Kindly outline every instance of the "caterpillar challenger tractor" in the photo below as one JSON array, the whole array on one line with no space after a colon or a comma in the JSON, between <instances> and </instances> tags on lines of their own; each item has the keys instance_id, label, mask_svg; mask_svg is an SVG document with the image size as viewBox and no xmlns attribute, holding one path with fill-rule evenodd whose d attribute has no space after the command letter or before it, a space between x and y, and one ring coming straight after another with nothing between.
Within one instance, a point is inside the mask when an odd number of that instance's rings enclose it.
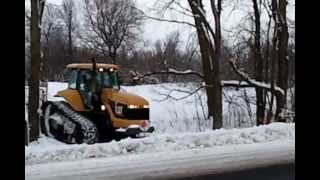
<instances>
[{"instance_id":1,"label":"caterpillar challenger tractor","mask_svg":"<svg viewBox=\"0 0 320 180\"><path fill-rule=\"evenodd\" d=\"M90 144L98 142L107 142L114 139L119 140L126 137L143 137L153 132L155 128L150 126L149 115L149 104L145 99L137 95L132 94L120 89L118 71L118 66L113 64L97 64L92 58L92 63L85 63L71 64L67 65L66 71L68 75L68 88L57 93L54 97L62 97L64 101L47 101L42 103L40 116L41 126L41 131L48 136L69 144L74 143L85 143Z\"/></svg>"}]
</instances>

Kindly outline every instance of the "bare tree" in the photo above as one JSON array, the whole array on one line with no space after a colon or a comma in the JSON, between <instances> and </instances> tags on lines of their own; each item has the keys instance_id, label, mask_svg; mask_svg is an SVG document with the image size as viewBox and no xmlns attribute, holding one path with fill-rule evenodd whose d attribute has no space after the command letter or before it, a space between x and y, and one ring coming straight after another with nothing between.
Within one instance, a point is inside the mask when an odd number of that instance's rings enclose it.
<instances>
[{"instance_id":1,"label":"bare tree","mask_svg":"<svg viewBox=\"0 0 320 180\"><path fill-rule=\"evenodd\" d=\"M199 46L197 42L197 34L195 33L190 33L188 37L187 42L184 48L185 52L183 58L184 59L188 69L196 69L200 71L200 70L199 66L196 66L196 64L192 62L197 62L198 59L200 59L199 50ZM194 66L194 67L192 66L193 64Z\"/></svg>"},{"instance_id":2,"label":"bare tree","mask_svg":"<svg viewBox=\"0 0 320 180\"><path fill-rule=\"evenodd\" d=\"M31 29L30 33L31 39L31 75L29 80L29 84L28 107L28 114L31 127L30 128L30 141L36 140L39 136L39 119L38 115L39 101L39 85L40 75L41 53L41 44L40 40L41 34L41 19L45 3L45 0L31 0L31 25L30 29Z\"/></svg>"},{"instance_id":3,"label":"bare tree","mask_svg":"<svg viewBox=\"0 0 320 180\"><path fill-rule=\"evenodd\" d=\"M183 21L175 20L170 20L148 16L145 17L155 20L189 25L196 28L202 63L204 77L205 87L207 95L208 118L212 118L213 124L213 129L218 129L222 127L222 89L220 75L220 70L221 48L222 44L221 37L221 30L220 19L222 8L222 0L211 0L210 3L213 16L214 20L214 29L210 24L208 19L206 16L203 5L202 0L188 0L188 3L191 9L192 10L182 7L178 0L172 0L166 3L165 9L170 7L173 4L175 4L182 8L184 12L187 11L194 19L194 24ZM172 71L162 72L161 73L171 73Z\"/></svg>"},{"instance_id":4,"label":"bare tree","mask_svg":"<svg viewBox=\"0 0 320 180\"><path fill-rule=\"evenodd\" d=\"M41 29L42 31L42 47L43 51L42 72L42 77L48 79L49 77L49 70L53 70L56 68L50 66L50 68L49 69L50 61L49 63L51 52L53 52L56 50L56 47L53 47L52 44L57 37L58 34L56 32L62 27L60 22L59 19L59 15L60 9L56 5L48 3L45 4L44 10Z\"/></svg>"},{"instance_id":5,"label":"bare tree","mask_svg":"<svg viewBox=\"0 0 320 180\"><path fill-rule=\"evenodd\" d=\"M278 82L280 88L284 89L284 94L276 94L277 100L277 107L275 116L276 120L283 121L284 119L283 114L286 107L286 103L288 84L288 49L288 40L289 36L288 31L287 18L286 14L287 0L282 0L278 1L272 0L272 10L273 14L276 14L276 18L274 15L275 27L277 42L273 45L276 46L278 66L278 77L277 84Z\"/></svg>"},{"instance_id":6,"label":"bare tree","mask_svg":"<svg viewBox=\"0 0 320 180\"><path fill-rule=\"evenodd\" d=\"M171 32L166 36L164 40L157 40L154 45L154 49L155 58L154 60L156 64L155 65L152 70L152 72L159 71L166 71L170 68L176 69L178 62L180 59L179 48L180 38L180 34L178 31L174 31L172 32ZM161 77L161 82L169 82L169 75L164 73Z\"/></svg>"},{"instance_id":7,"label":"bare tree","mask_svg":"<svg viewBox=\"0 0 320 180\"><path fill-rule=\"evenodd\" d=\"M179 49L180 39L180 35L179 31L174 31L170 33L169 33L164 43L165 43L165 52L164 52L166 59L166 63L167 63L169 68L173 68L176 69L177 67L177 62L179 58Z\"/></svg>"},{"instance_id":8,"label":"bare tree","mask_svg":"<svg viewBox=\"0 0 320 180\"><path fill-rule=\"evenodd\" d=\"M216 0L210 0L211 8L214 18L214 30L210 25L208 19L206 18L202 0L188 0L189 5L191 9L194 19L197 31L202 61L204 77L204 80L206 84L207 101L208 109L208 116L213 118L213 129L218 129L222 127L222 90L220 76L220 67L219 63L221 55L221 28L220 24L221 6L222 0L214 1Z\"/></svg>"},{"instance_id":9,"label":"bare tree","mask_svg":"<svg viewBox=\"0 0 320 180\"><path fill-rule=\"evenodd\" d=\"M288 85L288 55L287 57L288 49L288 32L286 12L286 7L287 1L266 0L262 1L252 0L253 14L251 20L254 24L254 31L246 29L242 27L245 31L248 31L250 36L253 36L254 40L252 46L253 53L252 58L255 64L254 69L254 79L249 78L250 75L239 69L235 69L236 64L233 62L230 63L233 69L241 78L256 88L256 108L257 124L268 123L270 122L273 116L273 105L276 97L276 109L275 118L278 120L284 120L283 115L282 117L286 105L286 101ZM266 31L264 32L261 27L260 17L262 10L263 7L269 18ZM265 119L265 109L267 101L269 103L267 116ZM273 28L272 42L270 43L270 32ZM264 40L261 33L265 33L265 38ZM271 93L271 99L268 97ZM271 24L273 19L273 27ZM247 42L251 42L250 38ZM262 56L263 50L264 52L264 56Z\"/></svg>"},{"instance_id":10,"label":"bare tree","mask_svg":"<svg viewBox=\"0 0 320 180\"><path fill-rule=\"evenodd\" d=\"M44 41L44 44L48 44L52 37L53 37L52 34L54 30L60 26L59 21L59 10L57 6L53 4L47 3L44 8L43 18L42 20L42 24L41 28Z\"/></svg>"},{"instance_id":11,"label":"bare tree","mask_svg":"<svg viewBox=\"0 0 320 180\"><path fill-rule=\"evenodd\" d=\"M254 48L253 48L255 64L255 79L260 82L264 82L263 75L263 64L260 39L261 41L261 32L260 12L259 5L257 0L252 0L254 12L254 21L255 25L254 38ZM264 123L265 115L265 107L266 103L264 95L265 95L264 90L258 86L257 88L256 86L256 115L257 125L263 124Z\"/></svg>"},{"instance_id":12,"label":"bare tree","mask_svg":"<svg viewBox=\"0 0 320 180\"><path fill-rule=\"evenodd\" d=\"M97 51L105 57L108 56L112 59L113 63L116 63L117 56L118 50L122 45L133 41L137 39L138 35L140 29L139 28L142 23L143 18L141 12L136 9L133 1L131 0L85 0L86 20L88 27L89 32L86 37L83 37L83 40L91 47Z\"/></svg>"},{"instance_id":13,"label":"bare tree","mask_svg":"<svg viewBox=\"0 0 320 180\"><path fill-rule=\"evenodd\" d=\"M63 0L62 7L61 15L64 22L67 30L68 44L68 53L71 58L73 54L73 34L77 26L76 17L76 11L75 4L73 0Z\"/></svg>"},{"instance_id":14,"label":"bare tree","mask_svg":"<svg viewBox=\"0 0 320 180\"><path fill-rule=\"evenodd\" d=\"M30 50L30 23L31 19L30 14L30 10L26 9L25 12L25 79L27 82L30 76L30 57L31 59Z\"/></svg>"}]
</instances>

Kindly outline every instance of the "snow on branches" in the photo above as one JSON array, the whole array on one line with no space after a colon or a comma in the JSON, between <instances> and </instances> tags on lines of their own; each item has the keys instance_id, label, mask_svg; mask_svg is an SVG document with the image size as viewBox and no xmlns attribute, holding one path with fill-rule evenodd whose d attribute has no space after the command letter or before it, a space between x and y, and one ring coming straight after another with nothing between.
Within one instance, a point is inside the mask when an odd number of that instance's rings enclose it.
<instances>
[{"instance_id":1,"label":"snow on branches","mask_svg":"<svg viewBox=\"0 0 320 180\"><path fill-rule=\"evenodd\" d=\"M267 90L270 91L272 90L271 85L267 83L261 82L255 80L250 78L248 74L240 70L237 66L235 60L231 59L229 62L232 68L235 72L237 74L245 81L249 84L253 85L255 87L259 87ZM282 95L286 94L284 92L284 90L277 86L275 86L274 88L274 92L275 91L282 94Z\"/></svg>"},{"instance_id":2,"label":"snow on branches","mask_svg":"<svg viewBox=\"0 0 320 180\"><path fill-rule=\"evenodd\" d=\"M162 71L150 72L143 75L141 75L135 74L138 75L138 76L133 77L133 80L138 81L149 76L161 74L165 74L180 75L194 75L201 78L202 80L204 77L201 73L194 71L190 70L190 69L182 71L181 71L174 69L170 68L166 71Z\"/></svg>"}]
</instances>

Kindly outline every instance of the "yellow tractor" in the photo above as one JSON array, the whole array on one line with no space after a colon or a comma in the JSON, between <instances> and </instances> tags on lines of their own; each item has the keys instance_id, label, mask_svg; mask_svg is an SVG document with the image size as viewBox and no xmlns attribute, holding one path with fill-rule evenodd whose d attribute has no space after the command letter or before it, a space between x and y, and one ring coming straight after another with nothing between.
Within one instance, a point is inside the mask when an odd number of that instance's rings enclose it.
<instances>
[{"instance_id":1,"label":"yellow tractor","mask_svg":"<svg viewBox=\"0 0 320 180\"><path fill-rule=\"evenodd\" d=\"M150 126L149 113L149 104L147 100L137 95L127 92L120 88L118 72L119 66L112 64L102 64L96 63L93 58L91 63L85 63L71 64L67 65L68 83L68 88L59 92L54 96L64 98L64 101L47 101L42 104L40 116L41 124L41 131L46 135L57 139L66 143L85 143L90 144L98 142L107 142L114 139L119 140L126 137L143 137L153 132L155 128Z\"/></svg>"}]
</instances>

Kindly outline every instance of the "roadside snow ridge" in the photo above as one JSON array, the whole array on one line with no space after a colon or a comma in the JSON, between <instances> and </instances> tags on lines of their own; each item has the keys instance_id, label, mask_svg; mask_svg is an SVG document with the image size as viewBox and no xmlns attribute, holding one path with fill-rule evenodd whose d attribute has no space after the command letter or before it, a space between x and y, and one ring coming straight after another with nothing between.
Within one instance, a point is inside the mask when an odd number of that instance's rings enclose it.
<instances>
[{"instance_id":1,"label":"roadside snow ridge","mask_svg":"<svg viewBox=\"0 0 320 180\"><path fill-rule=\"evenodd\" d=\"M67 145L45 137L43 137L37 142L32 143L29 147L25 147L25 164L28 165L52 162L69 161L79 160L93 158L101 158L119 156L130 154L137 154L157 152L176 151L191 149L197 149L208 148L218 146L261 143L276 141L287 141L294 142L295 136L295 124L293 123L288 124L282 123L271 123L273 124L243 129L224 129L194 133L166 134L158 135L158 134L142 139L132 139L130 138L119 141L120 142L113 141L109 143L104 143L89 145L85 144L75 145Z\"/></svg>"}]
</instances>

